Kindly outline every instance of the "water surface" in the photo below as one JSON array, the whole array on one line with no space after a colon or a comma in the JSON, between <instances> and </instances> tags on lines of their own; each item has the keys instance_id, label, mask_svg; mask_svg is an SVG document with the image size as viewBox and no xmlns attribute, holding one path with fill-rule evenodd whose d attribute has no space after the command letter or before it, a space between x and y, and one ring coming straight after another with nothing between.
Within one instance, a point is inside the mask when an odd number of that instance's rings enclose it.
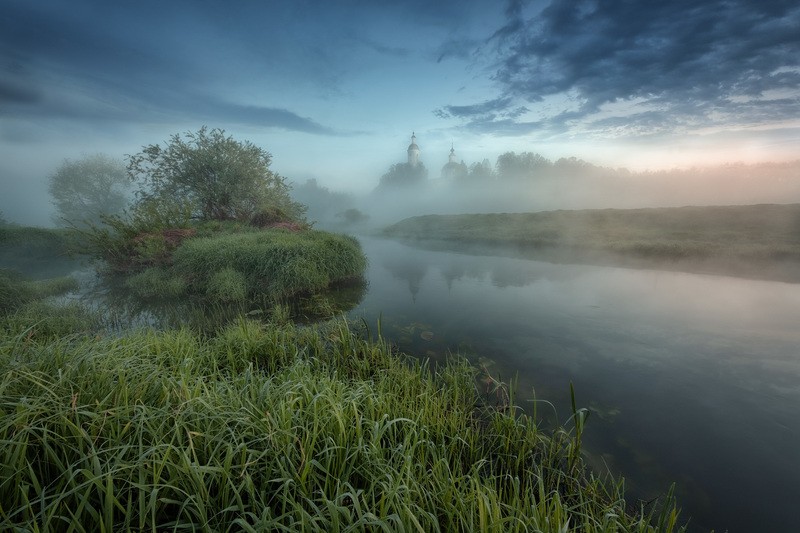
<instances>
[{"instance_id":1,"label":"water surface","mask_svg":"<svg viewBox=\"0 0 800 533\"><path fill-rule=\"evenodd\" d=\"M800 403L800 285L666 271L546 263L532 260L422 249L386 239L362 238L362 245L370 260L367 295L350 314L375 324L381 316L384 335L416 355L442 361L450 351L462 353L503 381L518 378L518 403L532 411L533 396L551 401L558 415L546 403L537 403L537 417L565 420L569 417L569 383L574 384L579 404L592 409L585 440L595 466L623 474L630 494L648 500L662 494L674 480L684 516L692 516L692 530L743 531L792 531L798 525L794 505L800 498L800 435L795 414Z\"/></svg>"}]
</instances>

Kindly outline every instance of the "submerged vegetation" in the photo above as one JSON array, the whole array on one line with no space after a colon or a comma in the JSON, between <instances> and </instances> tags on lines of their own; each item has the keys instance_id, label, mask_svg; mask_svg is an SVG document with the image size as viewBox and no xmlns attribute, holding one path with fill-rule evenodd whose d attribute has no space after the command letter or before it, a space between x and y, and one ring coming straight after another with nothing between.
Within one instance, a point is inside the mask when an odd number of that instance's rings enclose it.
<instances>
[{"instance_id":1,"label":"submerged vegetation","mask_svg":"<svg viewBox=\"0 0 800 533\"><path fill-rule=\"evenodd\" d=\"M633 259L644 265L687 262L710 270L733 274L800 277L800 262L800 204L766 205L745 206L618 209L513 213L447 215L430 215L409 218L385 229L384 234L393 237L487 244L513 244L555 259L624 262ZM785 268L773 273L763 267L777 264Z\"/></svg>"},{"instance_id":2,"label":"submerged vegetation","mask_svg":"<svg viewBox=\"0 0 800 533\"><path fill-rule=\"evenodd\" d=\"M580 434L585 414L578 409L568 428L544 434L533 420L516 412L485 407L474 385L474 369L456 361L434 372L421 363L399 358L381 338L366 340L341 321L309 328L242 320L207 339L184 329L164 332L140 331L112 337L76 336L45 340L5 334L0 341L0 439L0 523L3 529L151 530L192 528L204 531L240 530L331 531L341 529L443 531L674 531L677 515L670 497L658 509L626 507L621 485L598 480L586 471L580 452Z\"/></svg>"}]
</instances>

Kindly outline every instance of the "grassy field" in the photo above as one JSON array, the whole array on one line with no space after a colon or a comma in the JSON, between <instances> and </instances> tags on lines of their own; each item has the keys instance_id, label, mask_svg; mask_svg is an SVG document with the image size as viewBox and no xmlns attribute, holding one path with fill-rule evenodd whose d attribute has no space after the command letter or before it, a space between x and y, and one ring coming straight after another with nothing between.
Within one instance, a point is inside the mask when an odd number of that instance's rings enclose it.
<instances>
[{"instance_id":1,"label":"grassy field","mask_svg":"<svg viewBox=\"0 0 800 533\"><path fill-rule=\"evenodd\" d=\"M512 244L548 257L569 261L594 260L648 265L663 264L695 266L702 270L770 275L771 269L763 270L764 266L774 267L774 275L800 279L800 204L737 206L662 208L624 210L616 209L461 215L432 215L409 218L387 228L383 233L393 237L496 245Z\"/></svg>"}]
</instances>

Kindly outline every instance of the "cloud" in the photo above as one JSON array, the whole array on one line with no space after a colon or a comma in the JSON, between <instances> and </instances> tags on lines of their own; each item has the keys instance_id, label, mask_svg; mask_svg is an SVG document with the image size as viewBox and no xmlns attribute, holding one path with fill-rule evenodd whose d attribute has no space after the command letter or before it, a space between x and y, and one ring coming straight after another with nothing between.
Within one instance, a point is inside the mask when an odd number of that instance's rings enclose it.
<instances>
[{"instance_id":1,"label":"cloud","mask_svg":"<svg viewBox=\"0 0 800 533\"><path fill-rule=\"evenodd\" d=\"M41 94L36 89L29 87L25 87L15 83L10 83L5 80L0 80L0 105L8 103L15 104L34 104L41 101Z\"/></svg>"},{"instance_id":2,"label":"cloud","mask_svg":"<svg viewBox=\"0 0 800 533\"><path fill-rule=\"evenodd\" d=\"M128 7L107 8L84 1L64 6L57 2L40 4L11 1L0 21L0 69L5 68L4 79L0 79L0 112L7 117L17 119L68 119L97 123L115 121L169 123L176 118L202 122L240 123L322 135L337 135L335 130L285 107L235 101L214 85L221 79L237 80L231 76L247 74L254 65L244 65L237 49L226 56L220 40L210 32L202 33L213 17L198 4L197 11L185 12L185 6L157 7L158 24L149 24L148 14L155 6L144 2L136 9ZM220 54L228 61L210 62L208 52Z\"/></svg>"},{"instance_id":3,"label":"cloud","mask_svg":"<svg viewBox=\"0 0 800 533\"><path fill-rule=\"evenodd\" d=\"M501 92L493 109L500 130L507 130L508 112L521 104L535 104L556 96L572 99L576 107L566 113L551 113L542 121L555 129L580 123L587 127L606 105L645 101L651 104L643 113L624 113L625 119L641 130L653 127L681 128L696 122L721 123L728 121L770 121L784 113L800 114L800 4L789 1L734 0L605 2L600 0L554 0L537 12L534 3L512 0L506 11L506 23L490 37L496 52L493 78ZM485 120L475 122L473 114L481 115L483 104L447 106L447 116L462 118L485 129L491 128ZM783 91L783 98L770 97L769 92ZM605 116L594 125L598 128L609 119Z\"/></svg>"},{"instance_id":4,"label":"cloud","mask_svg":"<svg viewBox=\"0 0 800 533\"><path fill-rule=\"evenodd\" d=\"M477 116L484 116L507 108L511 102L511 98L500 98L489 100L478 104L457 106L453 105L445 106L434 112L442 118L452 117L461 118L471 118Z\"/></svg>"}]
</instances>

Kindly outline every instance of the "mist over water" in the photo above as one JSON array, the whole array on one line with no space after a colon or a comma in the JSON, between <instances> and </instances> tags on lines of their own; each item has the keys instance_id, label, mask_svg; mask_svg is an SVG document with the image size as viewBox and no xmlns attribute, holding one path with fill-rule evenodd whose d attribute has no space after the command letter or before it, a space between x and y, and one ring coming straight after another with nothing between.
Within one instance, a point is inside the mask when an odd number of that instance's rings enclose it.
<instances>
[{"instance_id":1,"label":"mist over water","mask_svg":"<svg viewBox=\"0 0 800 533\"><path fill-rule=\"evenodd\" d=\"M554 170L509 179L497 175L478 180L435 178L381 188L377 176L369 187L359 193L343 194L325 187L324 180L295 184L296 198L309 205L309 217L325 227L341 227L342 219L336 215L348 208L356 208L369 217L366 226L379 229L408 217L433 214L494 213L617 208L626 209L657 207L783 204L800 202L800 163L768 163L757 165L728 165L694 169L636 173L625 170L596 167L585 162L579 171Z\"/></svg>"},{"instance_id":2,"label":"mist over water","mask_svg":"<svg viewBox=\"0 0 800 533\"><path fill-rule=\"evenodd\" d=\"M365 238L361 240L370 259L368 293L352 314L374 324L380 316L386 336L419 357L443 361L449 353L460 353L505 381L518 378L518 404L532 413L532 396L553 402L560 423L569 417L569 382L575 385L579 405L592 409L585 440L594 467L624 474L632 496L648 500L662 494L675 481L684 517L692 517L693 531L787 531L794 526L793 502L800 496L795 481L800 478L800 465L795 459L800 433L792 420L800 400L800 333L796 328L796 310L800 308L800 285L708 275L576 265L560 265L515 258L418 249L395 242ZM537 417L554 420L548 403L537 404Z\"/></svg>"}]
</instances>

